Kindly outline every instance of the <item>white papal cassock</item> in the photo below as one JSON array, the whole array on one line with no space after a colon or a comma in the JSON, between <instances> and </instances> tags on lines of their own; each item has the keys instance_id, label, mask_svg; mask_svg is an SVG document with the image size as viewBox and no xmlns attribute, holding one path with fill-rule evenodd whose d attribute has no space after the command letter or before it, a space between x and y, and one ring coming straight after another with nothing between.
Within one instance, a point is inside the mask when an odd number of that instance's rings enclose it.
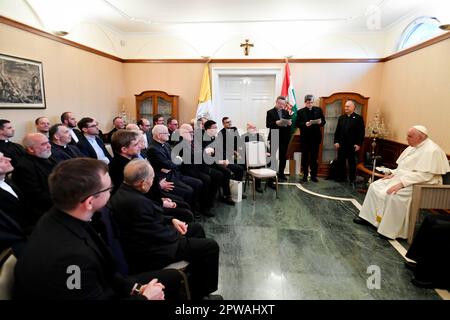
<instances>
[{"instance_id":1,"label":"white papal cassock","mask_svg":"<svg viewBox=\"0 0 450 320\"><path fill-rule=\"evenodd\" d=\"M397 160L398 168L391 171L394 175L392 179L378 180L370 185L361 210L359 216L374 225L379 233L391 239L400 238L407 238L410 204L412 197L412 184L442 184L442 175L450 171L449 163L444 152L438 145L428 138L415 147L408 146ZM389 188L401 182L404 187L395 194L388 195L386 192Z\"/></svg>"}]
</instances>

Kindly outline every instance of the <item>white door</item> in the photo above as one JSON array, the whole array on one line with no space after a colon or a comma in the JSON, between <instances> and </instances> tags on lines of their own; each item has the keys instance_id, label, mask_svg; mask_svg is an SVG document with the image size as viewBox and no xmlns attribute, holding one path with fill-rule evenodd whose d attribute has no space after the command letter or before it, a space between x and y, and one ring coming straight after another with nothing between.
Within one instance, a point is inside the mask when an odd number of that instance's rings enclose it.
<instances>
[{"instance_id":1,"label":"white door","mask_svg":"<svg viewBox=\"0 0 450 320\"><path fill-rule=\"evenodd\" d=\"M265 129L266 112L273 107L276 96L276 79L275 75L219 75L219 92L217 111L216 115L219 128L222 128L221 119L226 116L231 118L233 125L237 127L241 133L246 132L246 124L250 122L256 125L258 129Z\"/></svg>"}]
</instances>

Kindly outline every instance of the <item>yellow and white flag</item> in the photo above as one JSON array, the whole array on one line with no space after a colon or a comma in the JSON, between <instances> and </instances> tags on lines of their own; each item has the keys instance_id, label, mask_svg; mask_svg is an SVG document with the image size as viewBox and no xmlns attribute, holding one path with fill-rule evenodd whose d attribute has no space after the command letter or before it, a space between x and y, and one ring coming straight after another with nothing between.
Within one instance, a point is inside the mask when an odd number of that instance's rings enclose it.
<instances>
[{"instance_id":1,"label":"yellow and white flag","mask_svg":"<svg viewBox=\"0 0 450 320\"><path fill-rule=\"evenodd\" d=\"M198 106L196 114L196 118L205 117L208 119L212 119L213 115L212 108L212 102L211 85L209 73L209 65L210 64L206 63L204 69L199 96L198 102Z\"/></svg>"}]
</instances>

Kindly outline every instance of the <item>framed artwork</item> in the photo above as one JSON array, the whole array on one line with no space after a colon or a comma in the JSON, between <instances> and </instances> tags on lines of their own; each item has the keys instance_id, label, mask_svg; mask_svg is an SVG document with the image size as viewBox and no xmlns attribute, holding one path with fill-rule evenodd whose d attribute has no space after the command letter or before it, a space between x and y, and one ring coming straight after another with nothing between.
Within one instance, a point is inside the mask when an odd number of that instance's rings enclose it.
<instances>
[{"instance_id":1,"label":"framed artwork","mask_svg":"<svg viewBox=\"0 0 450 320\"><path fill-rule=\"evenodd\" d=\"M42 64L41 62L0 54L0 109L46 109Z\"/></svg>"}]
</instances>

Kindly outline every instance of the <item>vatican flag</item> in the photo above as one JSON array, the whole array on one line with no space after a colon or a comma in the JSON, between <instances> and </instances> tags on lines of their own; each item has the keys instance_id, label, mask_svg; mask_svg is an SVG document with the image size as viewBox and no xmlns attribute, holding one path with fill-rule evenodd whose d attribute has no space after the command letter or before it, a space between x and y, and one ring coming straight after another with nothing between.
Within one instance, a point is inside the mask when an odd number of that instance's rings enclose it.
<instances>
[{"instance_id":1,"label":"vatican flag","mask_svg":"<svg viewBox=\"0 0 450 320\"><path fill-rule=\"evenodd\" d=\"M198 106L196 114L196 119L201 117L205 117L208 119L212 119L213 115L212 108L212 102L211 85L209 73L209 65L210 64L206 63L204 69L199 96L198 102Z\"/></svg>"}]
</instances>

